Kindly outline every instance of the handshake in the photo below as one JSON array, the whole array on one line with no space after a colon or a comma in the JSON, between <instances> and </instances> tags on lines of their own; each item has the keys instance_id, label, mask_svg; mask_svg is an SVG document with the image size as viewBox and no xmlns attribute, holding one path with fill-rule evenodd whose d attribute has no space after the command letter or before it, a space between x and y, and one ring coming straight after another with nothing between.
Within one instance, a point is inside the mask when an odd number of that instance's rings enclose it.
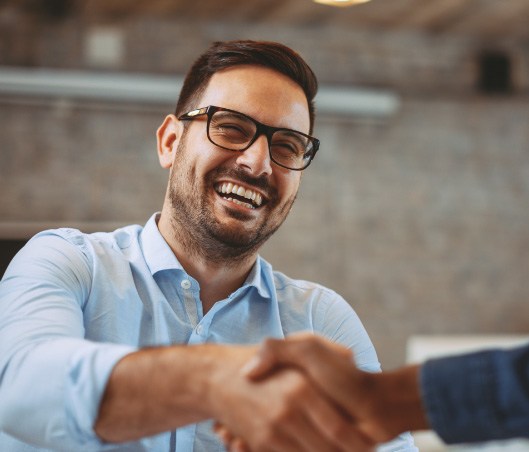
<instances>
[{"instance_id":1,"label":"handshake","mask_svg":"<svg viewBox=\"0 0 529 452\"><path fill-rule=\"evenodd\" d=\"M359 370L355 365L351 351L321 337L309 334L296 334L284 340L268 339L239 370L241 375L255 392L255 398L249 403L250 407L229 407L215 424L215 431L230 452L269 451L348 451L361 452L374 450L377 444L389 441L401 433L410 430L428 429L429 425L422 406L419 385L419 367L412 366L386 373L373 374ZM258 394L269 393L264 402L257 402Z\"/></svg>"}]
</instances>

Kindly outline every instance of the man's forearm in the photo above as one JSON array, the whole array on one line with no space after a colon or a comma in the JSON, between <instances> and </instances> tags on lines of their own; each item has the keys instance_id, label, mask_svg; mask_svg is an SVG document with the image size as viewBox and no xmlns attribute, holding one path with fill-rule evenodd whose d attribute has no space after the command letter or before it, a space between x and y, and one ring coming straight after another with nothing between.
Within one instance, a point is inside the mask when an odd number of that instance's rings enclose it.
<instances>
[{"instance_id":1,"label":"man's forearm","mask_svg":"<svg viewBox=\"0 0 529 452\"><path fill-rule=\"evenodd\" d=\"M95 426L95 431L101 439L111 442L129 441L171 430L184 425L206 419L215 415L211 400L212 382L219 371L218 363L224 353L228 352L227 348L214 345L198 345L196 346L176 346L145 349L126 356L115 367L110 377L100 406L99 413ZM227 369L242 363L252 354L250 347L236 347L237 353L230 352L230 361L225 363Z\"/></svg>"}]
</instances>

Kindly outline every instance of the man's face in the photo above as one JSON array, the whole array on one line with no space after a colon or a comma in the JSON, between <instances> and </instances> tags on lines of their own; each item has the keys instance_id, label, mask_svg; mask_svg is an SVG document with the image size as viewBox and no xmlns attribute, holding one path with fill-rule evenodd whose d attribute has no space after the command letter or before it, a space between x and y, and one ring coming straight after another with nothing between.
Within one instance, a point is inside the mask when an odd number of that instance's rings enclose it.
<instances>
[{"instance_id":1,"label":"man's face","mask_svg":"<svg viewBox=\"0 0 529 452\"><path fill-rule=\"evenodd\" d=\"M203 116L187 124L188 129L178 142L171 171L169 194L173 219L181 226L185 227L201 246L228 258L255 251L284 221L295 199L300 184L301 172L288 170L277 165L270 160L267 139L262 135L244 152L225 150L208 141L206 130L207 117ZM309 129L309 116L306 98L301 88L286 76L269 69L256 66L240 66L216 73L212 78L197 108L213 105L239 111L267 125L289 128L308 133Z\"/></svg>"}]
</instances>

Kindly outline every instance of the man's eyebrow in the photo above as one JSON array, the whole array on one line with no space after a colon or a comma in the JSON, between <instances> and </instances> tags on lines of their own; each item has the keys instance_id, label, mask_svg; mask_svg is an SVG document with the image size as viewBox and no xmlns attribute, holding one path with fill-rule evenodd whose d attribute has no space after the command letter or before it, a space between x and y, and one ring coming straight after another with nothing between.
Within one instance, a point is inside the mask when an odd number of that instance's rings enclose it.
<instances>
[{"instance_id":1,"label":"man's eyebrow","mask_svg":"<svg viewBox=\"0 0 529 452\"><path fill-rule=\"evenodd\" d=\"M224 117L234 117L243 119L250 122L254 122L255 120L249 116L243 113L231 111L227 111L222 110L215 112L215 116Z\"/></svg>"}]
</instances>

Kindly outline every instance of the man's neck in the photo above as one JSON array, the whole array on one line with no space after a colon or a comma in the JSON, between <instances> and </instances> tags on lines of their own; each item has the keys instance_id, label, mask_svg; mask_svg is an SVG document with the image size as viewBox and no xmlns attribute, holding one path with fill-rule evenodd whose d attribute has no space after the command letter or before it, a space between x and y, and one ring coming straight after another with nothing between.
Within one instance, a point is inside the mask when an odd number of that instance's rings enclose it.
<instances>
[{"instance_id":1,"label":"man's neck","mask_svg":"<svg viewBox=\"0 0 529 452\"><path fill-rule=\"evenodd\" d=\"M219 262L208 257L199 246L192 246L192 251L188 245L191 239L186 232L175 229L174 225L162 215L158 223L159 230L185 271L200 284L200 297L203 307L204 314L211 309L215 302L220 301L226 298L243 284L256 261L257 253L227 262Z\"/></svg>"}]
</instances>

